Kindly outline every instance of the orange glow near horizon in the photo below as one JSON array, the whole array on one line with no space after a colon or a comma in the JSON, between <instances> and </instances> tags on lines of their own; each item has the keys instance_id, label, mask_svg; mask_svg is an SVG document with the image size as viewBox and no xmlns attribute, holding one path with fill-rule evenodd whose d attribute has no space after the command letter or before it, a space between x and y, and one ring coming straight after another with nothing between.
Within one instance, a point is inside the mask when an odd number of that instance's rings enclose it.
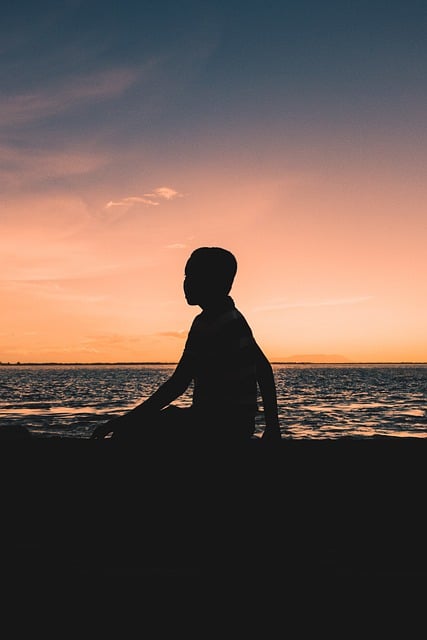
<instances>
[{"instance_id":1,"label":"orange glow near horizon","mask_svg":"<svg viewBox=\"0 0 427 640\"><path fill-rule=\"evenodd\" d=\"M280 361L295 356L364 362L427 361L424 239L420 231L427 203L424 186L413 185L408 209L408 185L396 183L387 171L372 180L370 172L355 167L352 173L336 170L334 179L312 171L281 175L279 170L255 177L249 172L229 178L219 165L206 176L198 170L179 171L175 182L143 185L140 190L127 191L113 186L91 194L85 201L64 192L11 197L4 205L6 222L2 236L2 324L0 334L0 362L70 362L157 361L177 362L182 350L187 331L199 307L187 307L182 292L182 277L186 259L195 247L205 245L223 246L234 252L240 264L231 295L254 331L255 337L271 360Z\"/></svg>"},{"instance_id":2,"label":"orange glow near horizon","mask_svg":"<svg viewBox=\"0 0 427 640\"><path fill-rule=\"evenodd\" d=\"M174 3L124 2L118 7L96 2L10 4L4 8L0 29L2 37L0 131L0 362L117 362L178 361L193 317L201 310L187 306L182 293L183 269L191 251L200 246L222 246L235 253L239 267L232 295L269 359L278 362L292 357L360 362L427 362L427 242L426 45L423 8L418 3L403 14L398 2L384 8L363 3L329 3L327 12L322 3Z\"/></svg>"}]
</instances>

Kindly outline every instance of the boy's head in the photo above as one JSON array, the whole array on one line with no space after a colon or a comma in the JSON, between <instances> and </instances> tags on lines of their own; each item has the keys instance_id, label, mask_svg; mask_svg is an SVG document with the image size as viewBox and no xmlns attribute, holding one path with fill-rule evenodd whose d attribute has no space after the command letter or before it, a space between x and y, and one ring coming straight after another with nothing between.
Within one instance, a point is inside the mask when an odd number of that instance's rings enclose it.
<instances>
[{"instance_id":1,"label":"boy's head","mask_svg":"<svg viewBox=\"0 0 427 640\"><path fill-rule=\"evenodd\" d=\"M217 247L202 247L193 251L186 264L185 270L184 291L188 304L193 305L198 305L202 307L214 303L224 297L227 296L232 286L237 269L237 261L233 254L227 250Z\"/></svg>"}]
</instances>

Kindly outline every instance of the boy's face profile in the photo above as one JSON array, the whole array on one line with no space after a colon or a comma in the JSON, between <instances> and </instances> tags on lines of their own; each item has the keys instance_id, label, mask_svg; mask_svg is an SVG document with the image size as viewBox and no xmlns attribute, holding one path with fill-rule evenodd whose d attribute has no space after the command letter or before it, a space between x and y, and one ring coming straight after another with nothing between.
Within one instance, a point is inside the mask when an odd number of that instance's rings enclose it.
<instances>
[{"instance_id":1,"label":"boy's face profile","mask_svg":"<svg viewBox=\"0 0 427 640\"><path fill-rule=\"evenodd\" d=\"M189 305L197 305L202 301L203 297L203 281L195 274L186 268L185 272L185 276L183 286L186 300Z\"/></svg>"},{"instance_id":2,"label":"boy's face profile","mask_svg":"<svg viewBox=\"0 0 427 640\"><path fill-rule=\"evenodd\" d=\"M189 260L185 268L185 276L183 286L186 300L189 305L198 305L202 307L215 297L215 288L212 275L203 270L199 269Z\"/></svg>"}]
</instances>

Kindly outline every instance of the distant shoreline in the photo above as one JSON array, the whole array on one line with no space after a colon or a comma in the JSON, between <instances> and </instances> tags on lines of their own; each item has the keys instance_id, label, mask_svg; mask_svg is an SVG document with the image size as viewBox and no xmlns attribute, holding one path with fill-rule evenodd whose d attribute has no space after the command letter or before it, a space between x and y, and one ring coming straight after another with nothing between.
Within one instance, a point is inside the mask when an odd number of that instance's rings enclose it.
<instances>
[{"instance_id":1,"label":"distant shoreline","mask_svg":"<svg viewBox=\"0 0 427 640\"><path fill-rule=\"evenodd\" d=\"M0 367L42 366L142 366L169 366L178 364L177 362L159 361L138 361L132 362L121 361L117 362L0 362ZM426 361L357 361L329 362L307 361L270 361L272 365L342 365L346 366L359 365L427 365Z\"/></svg>"}]
</instances>

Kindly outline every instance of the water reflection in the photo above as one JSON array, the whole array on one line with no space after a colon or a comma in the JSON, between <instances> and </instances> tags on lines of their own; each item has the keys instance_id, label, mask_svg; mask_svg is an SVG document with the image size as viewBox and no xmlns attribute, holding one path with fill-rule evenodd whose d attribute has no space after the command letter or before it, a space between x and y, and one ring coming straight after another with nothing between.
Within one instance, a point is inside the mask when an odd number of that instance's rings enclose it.
<instances>
[{"instance_id":1,"label":"water reflection","mask_svg":"<svg viewBox=\"0 0 427 640\"><path fill-rule=\"evenodd\" d=\"M323 438L336 439L344 436L365 437L383 435L427 437L427 404L426 399L427 365L274 365L279 407L279 414L283 437L318 439ZM173 371L174 365L135 365L99 366L82 365L76 366L0 367L0 418L2 424L24 424L37 436L57 435L88 438L97 424L131 409L135 404L151 394ZM182 406L191 405L191 388L176 403ZM262 405L256 420L258 436L263 430Z\"/></svg>"}]
</instances>

